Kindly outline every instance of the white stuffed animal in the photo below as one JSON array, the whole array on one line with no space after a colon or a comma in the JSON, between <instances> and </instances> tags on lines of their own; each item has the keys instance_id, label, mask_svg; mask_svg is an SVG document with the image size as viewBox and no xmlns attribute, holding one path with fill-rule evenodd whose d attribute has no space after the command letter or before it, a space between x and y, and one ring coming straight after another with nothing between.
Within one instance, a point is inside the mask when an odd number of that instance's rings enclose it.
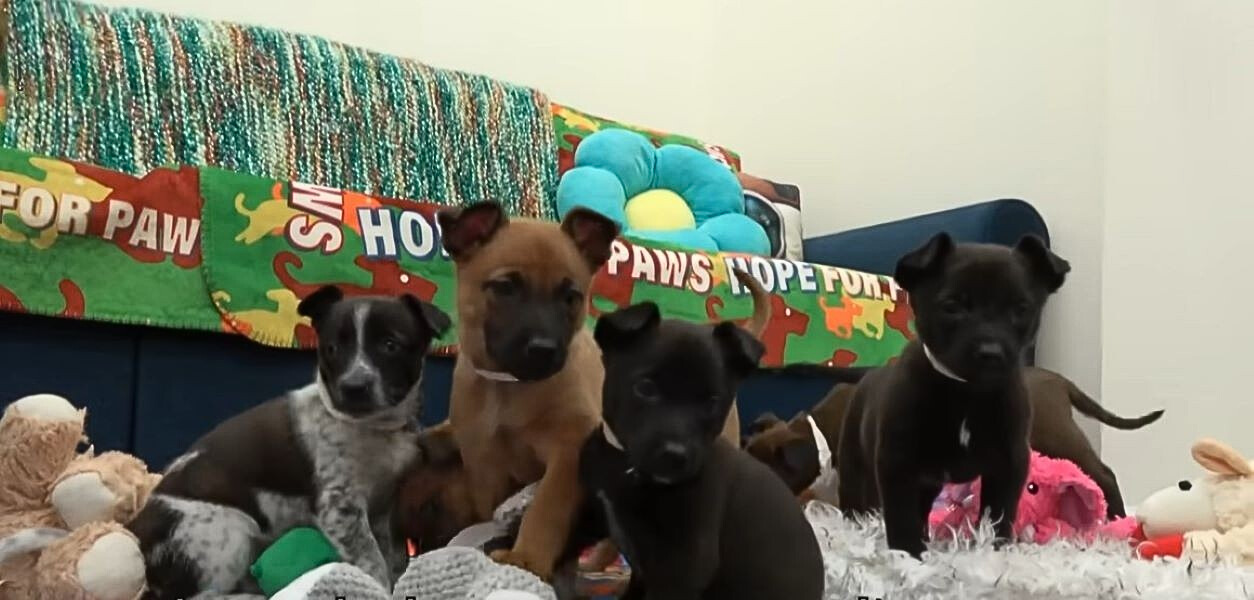
<instances>
[{"instance_id":1,"label":"white stuffed animal","mask_svg":"<svg viewBox=\"0 0 1254 600\"><path fill-rule=\"evenodd\" d=\"M1142 527L1145 537L1150 540L1182 535L1181 557L1201 562L1227 561L1254 566L1254 461L1248 460L1232 447L1211 439L1202 439L1194 444L1191 455L1209 473L1203 477L1183 481L1154 493L1136 508L1136 516Z\"/></svg>"}]
</instances>

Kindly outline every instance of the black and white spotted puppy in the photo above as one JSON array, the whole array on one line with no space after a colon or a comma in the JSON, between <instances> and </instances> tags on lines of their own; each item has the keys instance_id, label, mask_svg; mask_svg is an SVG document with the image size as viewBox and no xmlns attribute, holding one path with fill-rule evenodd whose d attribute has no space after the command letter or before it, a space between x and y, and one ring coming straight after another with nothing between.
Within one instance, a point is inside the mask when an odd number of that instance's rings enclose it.
<instances>
[{"instance_id":1,"label":"black and white spotted puppy","mask_svg":"<svg viewBox=\"0 0 1254 600\"><path fill-rule=\"evenodd\" d=\"M412 296L343 298L339 288L325 286L300 303L299 313L310 317L319 339L316 382L257 406L220 424L171 464L144 510L128 525L141 542L148 568L148 597L161 599L259 592L248 570L261 551L283 533L297 526L316 526L331 542L343 560L363 569L389 589L406 565L403 542L395 532L391 512L399 477L419 455L417 418L422 404L420 387L424 360L433 340L450 327L450 318L436 307Z\"/></svg>"}]
</instances>

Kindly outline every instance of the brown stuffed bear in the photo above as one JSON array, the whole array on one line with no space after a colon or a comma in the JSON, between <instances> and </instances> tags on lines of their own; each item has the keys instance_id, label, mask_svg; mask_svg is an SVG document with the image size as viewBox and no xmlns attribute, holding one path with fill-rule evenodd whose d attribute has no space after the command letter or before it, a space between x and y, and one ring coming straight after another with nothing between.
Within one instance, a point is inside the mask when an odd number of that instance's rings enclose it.
<instances>
[{"instance_id":1,"label":"brown stuffed bear","mask_svg":"<svg viewBox=\"0 0 1254 600\"><path fill-rule=\"evenodd\" d=\"M109 452L96 456L90 448L80 455L76 450L83 436L85 414L60 397L46 394L22 398L7 407L0 421L0 600L131 600L139 597L145 589L145 564L136 538L121 525L140 510L160 476L150 474L142 461L123 453Z\"/></svg>"}]
</instances>

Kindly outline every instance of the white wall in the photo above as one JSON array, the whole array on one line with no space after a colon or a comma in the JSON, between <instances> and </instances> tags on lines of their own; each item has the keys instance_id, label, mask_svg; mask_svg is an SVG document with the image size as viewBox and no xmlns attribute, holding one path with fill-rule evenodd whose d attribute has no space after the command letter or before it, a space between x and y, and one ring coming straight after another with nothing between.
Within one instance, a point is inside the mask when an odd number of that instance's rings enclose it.
<instances>
[{"instance_id":1,"label":"white wall","mask_svg":"<svg viewBox=\"0 0 1254 600\"><path fill-rule=\"evenodd\" d=\"M1113 0L1110 5L1110 46L1108 75L1105 246L1102 288L1103 398L1110 409L1129 414L1160 406L1168 410L1165 423L1146 436L1113 432L1104 434L1104 452L1131 501L1198 470L1189 457L1188 446L1200 436L1213 436L1254 457L1254 441L1249 432L1254 416L1249 389L1253 336L1248 303L1254 292L1251 276L1254 168L1254 3L1237 0L1182 2L1167 0Z\"/></svg>"},{"instance_id":2,"label":"white wall","mask_svg":"<svg viewBox=\"0 0 1254 600\"><path fill-rule=\"evenodd\" d=\"M740 150L750 171L802 185L807 225L815 235L997 197L1020 197L1032 201L1052 224L1056 250L1073 262L1074 276L1052 304L1041 342L1041 363L1064 372L1095 393L1100 384L1100 293L1102 107L1104 102L1105 7L1090 0L811 1L709 0L610 2L567 0L464 2L452 0L291 1L221 0L109 0L107 4L136 5L194 16L229 19L312 33L453 68L479 72L538 87L557 100L607 116L692 134Z\"/></svg>"},{"instance_id":3,"label":"white wall","mask_svg":"<svg viewBox=\"0 0 1254 600\"><path fill-rule=\"evenodd\" d=\"M237 20L304 32L539 87L555 99L589 111L701 137L742 151L747 170L802 185L809 232L825 233L991 198L1021 197L1034 203L1050 223L1057 251L1073 263L1072 277L1050 306L1041 339L1041 362L1066 374L1121 414L1133 415L1161 406L1170 410L1164 422L1140 433L1104 432L1102 442L1133 503L1151 489L1191 472L1186 445L1205 432L1238 441L1237 424L1252 422L1234 377L1252 328L1243 321L1217 319L1220 310L1236 315L1236 299L1249 296L1249 279L1228 278L1250 247L1238 228L1250 224L1248 200L1254 90L1250 83L1252 5L1244 0L947 0L637 0L633 2L400 0L108 0L195 16Z\"/></svg>"}]
</instances>

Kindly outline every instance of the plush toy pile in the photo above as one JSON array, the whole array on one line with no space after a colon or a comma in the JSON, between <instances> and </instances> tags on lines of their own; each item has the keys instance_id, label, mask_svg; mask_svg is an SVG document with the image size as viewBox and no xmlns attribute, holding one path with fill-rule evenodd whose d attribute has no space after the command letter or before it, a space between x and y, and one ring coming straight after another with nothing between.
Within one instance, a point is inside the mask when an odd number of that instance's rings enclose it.
<instances>
[{"instance_id":1,"label":"plush toy pile","mask_svg":"<svg viewBox=\"0 0 1254 600\"><path fill-rule=\"evenodd\" d=\"M986 524L968 537L931 544L922 562L887 548L881 519L849 520L831 506L813 502L806 509L821 544L826 572L826 599L843 600L857 597L922 600L1091 600L1095 599L1144 600L1229 600L1254 597L1254 570L1223 564L1201 564L1186 560L1141 560L1126 541L1099 540L1089 543L1056 538L1044 544L1018 543L995 549L991 529Z\"/></svg>"},{"instance_id":2,"label":"plush toy pile","mask_svg":"<svg viewBox=\"0 0 1254 600\"><path fill-rule=\"evenodd\" d=\"M59 396L39 395L20 399L7 407L0 422L0 597L9 600L130 600L139 597L145 586L144 562L136 538L121 525L141 509L159 478L149 473L144 463L131 456L110 451L96 456L91 448L80 454L76 448L83 439L84 413Z\"/></svg>"}]
</instances>

